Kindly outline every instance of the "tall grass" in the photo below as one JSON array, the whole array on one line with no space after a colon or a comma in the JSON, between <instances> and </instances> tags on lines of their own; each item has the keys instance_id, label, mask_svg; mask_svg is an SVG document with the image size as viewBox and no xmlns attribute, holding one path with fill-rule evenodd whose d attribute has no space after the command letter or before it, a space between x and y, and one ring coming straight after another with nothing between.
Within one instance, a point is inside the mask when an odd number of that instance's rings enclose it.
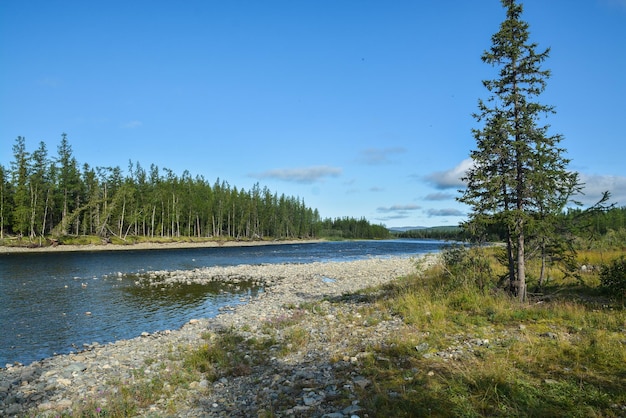
<instances>
[{"instance_id":1,"label":"tall grass","mask_svg":"<svg viewBox=\"0 0 626 418\"><path fill-rule=\"evenodd\" d=\"M447 266L435 266L424 275L407 278L386 289L386 296L378 301L379 309L386 309L401 317L410 331L399 333L394 341L378 347L364 369L373 382L373 390L362 393L373 416L621 416L626 415L626 312L620 307L607 303L599 305L582 302L583 298L558 299L520 304L503 293L491 290L472 279L472 272L464 271L464 277L450 277L456 273ZM372 360L381 357L390 360L383 362ZM486 282L493 283L493 277Z\"/></svg>"}]
</instances>

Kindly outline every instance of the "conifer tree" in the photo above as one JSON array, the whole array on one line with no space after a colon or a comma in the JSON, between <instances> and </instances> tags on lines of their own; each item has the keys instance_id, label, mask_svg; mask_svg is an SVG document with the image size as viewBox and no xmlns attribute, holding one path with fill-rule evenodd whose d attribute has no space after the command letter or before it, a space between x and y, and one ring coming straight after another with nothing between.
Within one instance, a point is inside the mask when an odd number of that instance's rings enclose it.
<instances>
[{"instance_id":1,"label":"conifer tree","mask_svg":"<svg viewBox=\"0 0 626 418\"><path fill-rule=\"evenodd\" d=\"M73 155L72 149L67 138L67 134L63 133L60 144L57 148L58 154L57 160L58 168L58 180L59 196L61 200L60 206L61 210L61 222L57 225L60 229L60 235L66 235L68 232L68 228L73 221L79 222L80 219L74 211L80 207L80 174L77 161ZM74 233L78 234L78 224L74 229Z\"/></svg>"},{"instance_id":2,"label":"conifer tree","mask_svg":"<svg viewBox=\"0 0 626 418\"><path fill-rule=\"evenodd\" d=\"M486 101L479 100L478 111L473 117L484 126L473 131L477 147L471 154L474 164L464 178L467 186L459 200L469 205L473 211L467 224L468 229L479 230L481 225L499 224L506 233L509 288L511 292L522 301L526 298L525 247L531 231L541 231L537 227L552 214L561 211L570 198L579 189L578 174L567 171L568 160L563 155L565 150L559 147L562 135L549 135L549 126L539 126L540 119L554 112L554 107L539 103L538 97L544 90L551 72L540 67L549 55L549 49L537 53L537 44L529 42L529 25L521 19L523 7L514 0L501 0L507 14L498 32L493 35L491 48L482 54L482 61L499 69L498 78L482 81L490 95Z\"/></svg>"},{"instance_id":3,"label":"conifer tree","mask_svg":"<svg viewBox=\"0 0 626 418\"><path fill-rule=\"evenodd\" d=\"M24 137L18 136L13 147L14 161L11 162L12 182L14 184L12 230L21 237L28 232L29 226L30 203L29 192L29 185L28 183L31 166L31 157L26 148Z\"/></svg>"},{"instance_id":4,"label":"conifer tree","mask_svg":"<svg viewBox=\"0 0 626 418\"><path fill-rule=\"evenodd\" d=\"M11 183L8 178L8 173L6 169L0 164L0 239L4 239L5 227L9 226L8 225L8 218L11 211L9 205L9 191Z\"/></svg>"},{"instance_id":5,"label":"conifer tree","mask_svg":"<svg viewBox=\"0 0 626 418\"><path fill-rule=\"evenodd\" d=\"M30 193L30 236L32 240L37 235L43 236L45 232L45 222L49 205L50 196L52 185L49 180L49 169L48 152L45 143L41 141L38 149L32 153L32 168L29 181Z\"/></svg>"}]
</instances>

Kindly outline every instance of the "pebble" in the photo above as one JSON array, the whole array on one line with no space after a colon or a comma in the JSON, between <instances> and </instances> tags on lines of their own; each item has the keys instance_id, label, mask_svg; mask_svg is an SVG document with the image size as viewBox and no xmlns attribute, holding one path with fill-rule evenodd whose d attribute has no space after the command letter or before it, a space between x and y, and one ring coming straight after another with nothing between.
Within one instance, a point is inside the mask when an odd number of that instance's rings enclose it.
<instances>
[{"instance_id":1,"label":"pebble","mask_svg":"<svg viewBox=\"0 0 626 418\"><path fill-rule=\"evenodd\" d=\"M86 344L81 352L51 357L28 365L8 365L0 370L0 416L53 416L67 414L87 399L116 389L115 382L148 381L158 374L183 367L171 355L172 347L198 347L206 343L206 334L215 334L225 329L237 330L247 338L265 338L263 322L276 323L292 315L302 315L307 318L298 324L307 328L307 347L294 349L286 355L278 353L279 345L270 347L267 361L254 366L255 353L245 353L245 360L251 364L247 373L220 378L213 382L201 377L187 385L165 382L164 388L172 399L158 399L139 415L170 416L171 404L175 404L176 416L193 417L248 417L270 413L274 416L314 416L332 418L359 416L358 390L368 389L372 381L358 374L350 375L350 370L357 370L368 344L373 345L382 338L393 335L401 321L387 320L364 328L363 319L355 316L351 304L333 304L321 301L324 312L319 313L298 309L301 304L351 294L360 289L380 285L415 272L417 263L415 258L393 257L343 262L219 267L169 272L151 272L136 279L139 286L167 287L177 283L207 283L218 280L236 284L245 281L257 283L264 289L244 304L222 309L216 317L192 319L179 330L164 330L150 334L145 332L136 338L108 344ZM351 315L355 317L354 333L346 335L363 346L358 352L344 352L343 344L330 345L338 317L346 318ZM279 343L285 336L277 326L275 337ZM330 362L332 356L347 361Z\"/></svg>"}]
</instances>

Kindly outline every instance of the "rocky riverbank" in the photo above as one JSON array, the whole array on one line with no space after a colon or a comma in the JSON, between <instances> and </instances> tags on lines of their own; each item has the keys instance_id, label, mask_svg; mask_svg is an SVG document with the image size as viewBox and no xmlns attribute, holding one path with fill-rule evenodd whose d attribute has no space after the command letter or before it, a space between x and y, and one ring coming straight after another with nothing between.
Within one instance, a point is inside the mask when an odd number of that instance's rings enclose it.
<instances>
[{"instance_id":1,"label":"rocky riverbank","mask_svg":"<svg viewBox=\"0 0 626 418\"><path fill-rule=\"evenodd\" d=\"M354 311L354 298L346 296L365 288L383 284L416 271L418 260L410 258L373 258L351 262L220 267L174 272L154 272L138 279L140 286L167 286L173 283L201 283L212 280L235 282L242 280L259 282L266 290L244 304L227 308L217 317L192 320L179 330L168 330L106 345L90 344L81 352L49 358L27 365L12 365L0 370L0 416L110 416L114 415L204 417L295 416L323 416L331 418L366 416L359 405L358 392L371 383L357 372L366 347L382 343L402 326L401 322L388 317L368 324ZM192 367L194 355L224 343L225 336L236 337L237 341L225 355L225 361L237 359L236 364L213 370ZM436 258L430 255L420 262L430 263Z\"/></svg>"}]
</instances>

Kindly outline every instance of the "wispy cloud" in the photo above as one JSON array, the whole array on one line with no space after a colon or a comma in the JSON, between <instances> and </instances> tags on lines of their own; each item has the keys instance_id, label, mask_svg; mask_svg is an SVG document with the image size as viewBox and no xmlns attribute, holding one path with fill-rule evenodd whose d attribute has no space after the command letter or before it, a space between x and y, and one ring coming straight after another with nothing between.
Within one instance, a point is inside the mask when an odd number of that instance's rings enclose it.
<instances>
[{"instance_id":1,"label":"wispy cloud","mask_svg":"<svg viewBox=\"0 0 626 418\"><path fill-rule=\"evenodd\" d=\"M406 152L406 149L401 147L391 147L389 148L369 148L361 151L358 158L358 162L368 165L378 165L389 164L394 161L390 158L394 154L401 154Z\"/></svg>"},{"instance_id":2,"label":"wispy cloud","mask_svg":"<svg viewBox=\"0 0 626 418\"><path fill-rule=\"evenodd\" d=\"M133 120L122 124L122 128L128 129L132 129L137 128L142 126L142 122L137 120Z\"/></svg>"},{"instance_id":3,"label":"wispy cloud","mask_svg":"<svg viewBox=\"0 0 626 418\"><path fill-rule=\"evenodd\" d=\"M439 217L460 216L464 216L463 212L457 209L451 208L447 208L443 209L428 209L427 213L429 217Z\"/></svg>"},{"instance_id":4,"label":"wispy cloud","mask_svg":"<svg viewBox=\"0 0 626 418\"><path fill-rule=\"evenodd\" d=\"M611 202L619 206L626 206L626 177L611 175L589 175L580 173L580 181L585 184L583 190L584 195L579 196L575 196L575 199L586 205L591 205L595 203L601 198L604 191L609 191L611 194Z\"/></svg>"},{"instance_id":5,"label":"wispy cloud","mask_svg":"<svg viewBox=\"0 0 626 418\"><path fill-rule=\"evenodd\" d=\"M387 207L379 207L375 210L379 213L384 214L384 216L378 217L377 220L383 222L395 220L408 219L412 213L421 209L421 206L413 204L398 204Z\"/></svg>"},{"instance_id":6,"label":"wispy cloud","mask_svg":"<svg viewBox=\"0 0 626 418\"><path fill-rule=\"evenodd\" d=\"M338 177L343 173L341 168L326 166L315 166L311 167L279 169L270 170L250 176L263 179L274 179L292 182L303 183L313 183L321 180L327 177Z\"/></svg>"},{"instance_id":7,"label":"wispy cloud","mask_svg":"<svg viewBox=\"0 0 626 418\"><path fill-rule=\"evenodd\" d=\"M393 205L389 207L379 207L377 208L377 212L381 213L400 212L407 212L421 209L421 206L413 204L409 204L405 205Z\"/></svg>"},{"instance_id":8,"label":"wispy cloud","mask_svg":"<svg viewBox=\"0 0 626 418\"><path fill-rule=\"evenodd\" d=\"M432 193L425 196L424 199L430 201L436 201L449 200L454 198L454 195L450 193L440 192L436 192L438 193Z\"/></svg>"},{"instance_id":9,"label":"wispy cloud","mask_svg":"<svg viewBox=\"0 0 626 418\"><path fill-rule=\"evenodd\" d=\"M465 183L460 179L466 175L467 170L473 166L473 160L468 158L462 161L456 166L448 170L435 172L427 176L426 175L426 180L434 185L438 189L464 188Z\"/></svg>"},{"instance_id":10,"label":"wispy cloud","mask_svg":"<svg viewBox=\"0 0 626 418\"><path fill-rule=\"evenodd\" d=\"M381 192L385 190L385 188L377 186L374 186L369 188L369 191L374 192Z\"/></svg>"}]
</instances>

